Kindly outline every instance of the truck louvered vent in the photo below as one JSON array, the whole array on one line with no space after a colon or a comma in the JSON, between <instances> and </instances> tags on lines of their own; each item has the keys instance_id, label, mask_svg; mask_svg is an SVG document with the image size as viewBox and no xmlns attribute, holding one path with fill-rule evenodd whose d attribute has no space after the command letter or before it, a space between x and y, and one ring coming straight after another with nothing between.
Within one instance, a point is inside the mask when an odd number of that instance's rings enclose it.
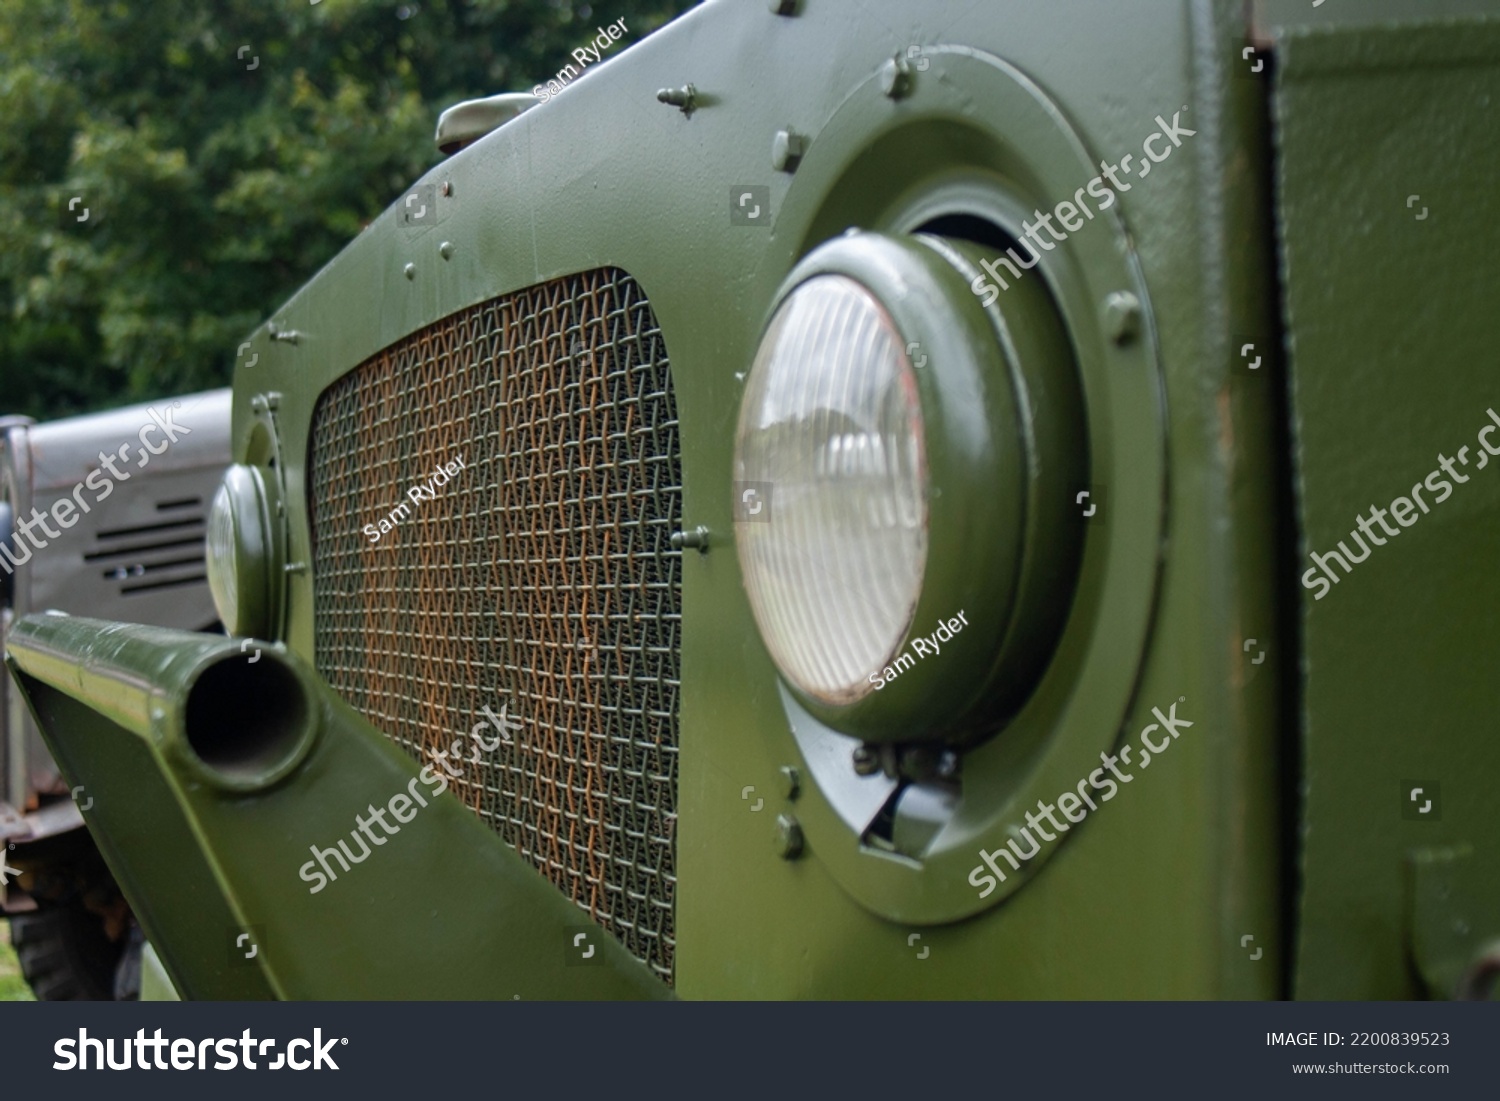
<instances>
[{"instance_id":1,"label":"truck louvered vent","mask_svg":"<svg viewBox=\"0 0 1500 1101\"><path fill-rule=\"evenodd\" d=\"M101 570L105 580L118 582L121 596L206 583L204 505L200 497L156 503L156 512L163 517L156 522L97 532L93 550L83 554L85 562Z\"/></svg>"},{"instance_id":2,"label":"truck louvered vent","mask_svg":"<svg viewBox=\"0 0 1500 1101\"><path fill-rule=\"evenodd\" d=\"M673 980L681 553L669 547L682 515L677 411L664 341L644 292L626 272L604 269L566 277L464 310L402 340L351 371L323 393L314 414L310 443L318 669L338 693L413 757L428 763L461 740L461 762L448 755L452 789L504 839L669 983ZM436 482L440 462L458 471Z\"/></svg>"}]
</instances>

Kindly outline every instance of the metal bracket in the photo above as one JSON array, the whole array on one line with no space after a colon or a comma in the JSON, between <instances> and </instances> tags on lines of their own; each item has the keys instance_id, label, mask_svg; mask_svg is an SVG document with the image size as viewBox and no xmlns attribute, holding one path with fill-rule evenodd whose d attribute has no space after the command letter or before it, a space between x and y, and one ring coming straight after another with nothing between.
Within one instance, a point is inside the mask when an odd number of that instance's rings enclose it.
<instances>
[{"instance_id":1,"label":"metal bracket","mask_svg":"<svg viewBox=\"0 0 1500 1101\"><path fill-rule=\"evenodd\" d=\"M1486 877L1467 844L1459 846L1413 850L1408 857L1410 877L1408 942L1415 967L1432 996L1465 1000L1487 1000L1500 972L1500 907L1495 898L1492 876Z\"/></svg>"}]
</instances>

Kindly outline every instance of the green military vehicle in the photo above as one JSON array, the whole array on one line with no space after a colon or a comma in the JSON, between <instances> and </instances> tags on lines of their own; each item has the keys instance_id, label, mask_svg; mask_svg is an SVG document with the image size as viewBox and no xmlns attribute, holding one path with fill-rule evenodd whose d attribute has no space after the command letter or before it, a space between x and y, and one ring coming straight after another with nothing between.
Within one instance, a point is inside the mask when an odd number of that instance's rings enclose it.
<instances>
[{"instance_id":1,"label":"green military vehicle","mask_svg":"<svg viewBox=\"0 0 1500 1101\"><path fill-rule=\"evenodd\" d=\"M202 632L219 627L206 576L204 544L209 504L230 460L231 391L225 389L39 424L24 416L0 419L0 640L16 618L47 611L86 614ZM40 999L128 998L139 986L140 933L84 822L93 797L85 782L71 787L48 753L23 700L0 682L0 841L7 870L0 878L0 913L7 914L22 972Z\"/></svg>"},{"instance_id":2,"label":"green military vehicle","mask_svg":"<svg viewBox=\"0 0 1500 1101\"><path fill-rule=\"evenodd\" d=\"M8 661L69 781L96 793L86 818L179 994L191 998L1416 998L1484 995L1500 959L1500 821L1485 779L1498 765L1494 552L1500 533L1496 312L1500 3L997 0L719 0L626 50L604 26L557 86L460 105L438 123L443 160L258 330L234 383L233 455L210 521L208 567L229 638L34 614L14 626Z\"/></svg>"}]
</instances>

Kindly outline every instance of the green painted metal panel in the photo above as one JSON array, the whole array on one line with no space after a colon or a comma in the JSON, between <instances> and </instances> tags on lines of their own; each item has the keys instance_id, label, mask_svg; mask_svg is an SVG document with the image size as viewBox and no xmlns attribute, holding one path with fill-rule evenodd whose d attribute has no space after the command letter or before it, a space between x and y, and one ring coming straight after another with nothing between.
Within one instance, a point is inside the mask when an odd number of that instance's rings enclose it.
<instances>
[{"instance_id":1,"label":"green painted metal panel","mask_svg":"<svg viewBox=\"0 0 1500 1101\"><path fill-rule=\"evenodd\" d=\"M189 998L454 999L651 999L669 997L668 987L575 908L441 786L315 680L298 659L268 644L251 654L222 637L45 614L26 617L11 629L7 658L69 783L83 784L93 798L85 818L176 988Z\"/></svg>"},{"instance_id":2,"label":"green painted metal panel","mask_svg":"<svg viewBox=\"0 0 1500 1101\"><path fill-rule=\"evenodd\" d=\"M148 943L143 946L141 968L142 975L140 1001L177 1001L182 1000L179 995L153 947Z\"/></svg>"},{"instance_id":3,"label":"green painted metal panel","mask_svg":"<svg viewBox=\"0 0 1500 1101\"><path fill-rule=\"evenodd\" d=\"M1152 4L906 2L805 0L791 19L753 3L708 3L437 167L422 182L437 199L435 222L403 226L398 202L251 338L257 362L236 372L236 459L266 467L278 442L289 524L287 650L311 664L314 634L307 463L313 408L326 386L389 344L455 311L570 273L617 265L644 287L668 347L681 419L686 526L710 529L710 551L684 561L676 989L687 998L859 998L1274 997L1284 993L1280 769L1285 722L1280 687L1294 653L1278 608L1278 523L1288 511L1280 481L1270 207L1263 85L1240 72L1244 9L1232 0L1156 0ZM1033 211L1071 197L1180 111L1193 134L1102 217L1050 253L1038 270L1068 329L1088 405L1090 473L1106 507L1087 539L1074 621L1024 732L990 741L968 763L969 800L942 855L919 871L858 849L799 753L778 678L750 617L731 536L732 436L746 373L775 292L799 259L849 226L900 234L957 213L983 217L1016 236ZM1071 790L1108 749L1136 735L1175 701L1193 729L1001 897L980 900L967 874L1036 798ZM371 727L318 688L361 789L400 770ZM385 921L393 942L431 892L482 913L491 885L459 875L412 883L404 917ZM300 849L330 825L313 798L292 782L267 803ZM423 958L422 991L453 994L495 982L474 959ZM350 952L305 959L315 989L360 991L361 971ZM809 845L799 861L781 860L772 841L778 814L803 818ZM729 197L742 185L766 188L768 223L734 224ZM776 135L789 127L809 139L794 173L771 167ZM882 92L881 70L897 55L913 63L911 94L895 100ZM318 919L288 895L269 919L293 937ZM693 82L700 105L690 116L657 102L656 91ZM1128 293L1140 303L1134 340L1115 329L1109 303ZM495 845L472 818L450 823L449 848ZM798 766L804 779L797 797L779 795L782 766ZM1262 374L1250 374L1240 353L1248 344L1267 349ZM252 398L274 393L275 411L253 412ZM759 810L741 796L748 785L766 796ZM223 866L244 875L236 849Z\"/></svg>"},{"instance_id":4,"label":"green painted metal panel","mask_svg":"<svg viewBox=\"0 0 1500 1101\"><path fill-rule=\"evenodd\" d=\"M1163 2L1108 10L1092 3L863 3L853 23L847 5L809 0L789 19L754 4L707 4L437 168L424 180L440 198L436 224L402 229L394 207L279 312L273 323L302 334L297 344L254 336L260 365L237 376L237 430L248 439L252 395L276 390L291 512L292 560L308 559L304 460L313 405L322 389L367 356L440 316L566 273L612 264L630 272L647 291L668 345L681 413L687 525L709 527L713 550L685 562L677 987L687 997L864 997L1273 996L1281 991L1276 679L1287 655L1273 603L1275 392L1237 373L1242 335L1269 340L1268 172L1260 135L1261 88L1233 69L1245 31L1239 4ZM1185 108L1196 137L1121 200L1119 219L1077 234L1049 270L1078 342L1107 356L1098 319L1108 293L1131 290L1146 304L1145 341L1108 362L1131 374L1092 411L1097 452L1125 440L1140 458L1119 466L1110 488L1124 524L1144 525L1144 550L1098 551L1082 585L1135 608L1138 627L1085 634L1100 663L1099 683L1058 683L1054 702L1066 712L1049 765L1010 775L1004 746L992 751L993 788L1070 789L1081 763L1151 722L1151 709L1184 697L1199 735L1060 848L1019 893L968 921L921 928L926 957L907 939L916 929L875 916L832 877L816 839L797 863L775 856L772 813L751 813L741 790L773 791L792 750L778 680L749 616L731 543L730 457L742 383L775 290L801 256L850 225L899 232L982 193L1005 220L1071 196L1106 161L1136 153L1157 122ZM990 805L967 849L920 890L952 914L980 907L966 876L1000 812ZM312 656L311 578L292 577L288 645ZM763 229L732 224L728 197L736 185L766 186L772 221ZM914 94L898 102L880 94L881 66L917 47ZM795 174L772 169L773 139L786 127L809 137ZM656 90L694 83L702 105L689 116L658 103ZM821 794L808 784L798 804L773 807L817 820ZM1005 88L1030 88L1031 114L1008 113ZM1242 646L1251 637L1270 643L1265 664L1251 666ZM1253 961L1240 939L1249 934L1265 952Z\"/></svg>"},{"instance_id":5,"label":"green painted metal panel","mask_svg":"<svg viewBox=\"0 0 1500 1101\"><path fill-rule=\"evenodd\" d=\"M1311 587L1300 587L1304 641L1302 875L1294 992L1308 998L1403 998L1424 995L1422 950L1432 930L1415 927L1414 851L1470 846L1479 871L1443 921L1465 925L1471 942L1500 934L1500 828L1490 779L1500 761L1492 726L1500 705L1500 683L1494 675L1500 580L1488 566L1500 544L1500 472L1477 438L1500 406L1495 358L1500 324L1492 299L1500 280L1500 233L1494 184L1500 167L1500 21L1492 19L1424 26L1306 29L1281 40L1275 104L1280 214L1302 544L1296 573L1314 570ZM1310 554L1339 553L1340 542L1360 559L1347 571L1325 557L1338 581L1318 583ZM1387 522L1392 536L1370 510L1409 498Z\"/></svg>"}]
</instances>

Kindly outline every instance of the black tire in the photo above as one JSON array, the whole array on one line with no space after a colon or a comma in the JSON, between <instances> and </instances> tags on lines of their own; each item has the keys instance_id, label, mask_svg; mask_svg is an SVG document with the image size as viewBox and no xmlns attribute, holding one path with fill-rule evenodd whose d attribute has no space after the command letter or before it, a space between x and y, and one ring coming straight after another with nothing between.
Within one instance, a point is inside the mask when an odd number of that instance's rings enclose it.
<instances>
[{"instance_id":1,"label":"black tire","mask_svg":"<svg viewBox=\"0 0 1500 1101\"><path fill-rule=\"evenodd\" d=\"M115 999L116 974L126 947L126 942L111 942L106 935L101 918L79 905L52 905L30 912L10 916L12 943L24 977L40 1001L109 1000Z\"/></svg>"}]
</instances>

